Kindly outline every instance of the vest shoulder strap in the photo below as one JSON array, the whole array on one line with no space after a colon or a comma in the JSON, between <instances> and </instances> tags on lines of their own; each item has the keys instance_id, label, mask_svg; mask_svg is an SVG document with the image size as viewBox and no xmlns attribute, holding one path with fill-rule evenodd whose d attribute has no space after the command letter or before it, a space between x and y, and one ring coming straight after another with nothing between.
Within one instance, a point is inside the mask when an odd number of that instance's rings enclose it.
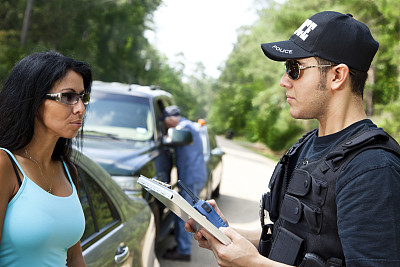
<instances>
[{"instance_id":1,"label":"vest shoulder strap","mask_svg":"<svg viewBox=\"0 0 400 267\"><path fill-rule=\"evenodd\" d=\"M296 153L297 149L299 148L310 138L318 131L318 127L317 129L312 130L305 134L289 149L285 155L290 156Z\"/></svg>"},{"instance_id":2,"label":"vest shoulder strap","mask_svg":"<svg viewBox=\"0 0 400 267\"><path fill-rule=\"evenodd\" d=\"M371 149L383 149L396 155L400 158L400 147L396 140L394 139L381 128L371 129L362 132L351 137L335 147L332 151L327 154L325 159L326 167L331 169L334 171L341 170L346 167L349 162L362 152Z\"/></svg>"}]
</instances>

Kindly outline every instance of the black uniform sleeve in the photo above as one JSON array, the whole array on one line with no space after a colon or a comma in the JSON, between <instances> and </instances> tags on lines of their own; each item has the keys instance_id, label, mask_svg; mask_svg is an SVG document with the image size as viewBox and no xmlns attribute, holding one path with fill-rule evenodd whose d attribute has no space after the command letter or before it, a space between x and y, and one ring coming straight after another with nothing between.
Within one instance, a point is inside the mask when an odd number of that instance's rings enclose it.
<instances>
[{"instance_id":1,"label":"black uniform sleeve","mask_svg":"<svg viewBox=\"0 0 400 267\"><path fill-rule=\"evenodd\" d=\"M336 200L337 204L338 230L345 256L346 266L400 266L400 160L395 155L380 149L366 151L357 156L347 167L338 180L336 189L337 195Z\"/></svg>"}]
</instances>

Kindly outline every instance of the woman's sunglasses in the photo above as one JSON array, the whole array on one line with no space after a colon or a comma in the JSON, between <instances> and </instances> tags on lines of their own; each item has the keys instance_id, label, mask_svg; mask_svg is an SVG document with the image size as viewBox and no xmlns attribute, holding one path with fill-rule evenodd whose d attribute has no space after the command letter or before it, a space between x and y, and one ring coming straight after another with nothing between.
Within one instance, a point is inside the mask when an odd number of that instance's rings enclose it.
<instances>
[{"instance_id":1,"label":"woman's sunglasses","mask_svg":"<svg viewBox=\"0 0 400 267\"><path fill-rule=\"evenodd\" d=\"M292 80L296 80L300 78L300 70L317 67L327 67L338 66L336 65L320 65L302 66L298 61L291 59L290 60L286 60L285 65L286 72L288 75Z\"/></svg>"},{"instance_id":2,"label":"woman's sunglasses","mask_svg":"<svg viewBox=\"0 0 400 267\"><path fill-rule=\"evenodd\" d=\"M46 99L54 100L61 103L69 105L73 105L78 103L80 98L85 106L86 105L89 104L90 98L90 93L86 93L78 94L74 92L61 92L59 93L52 93L46 94Z\"/></svg>"}]
</instances>

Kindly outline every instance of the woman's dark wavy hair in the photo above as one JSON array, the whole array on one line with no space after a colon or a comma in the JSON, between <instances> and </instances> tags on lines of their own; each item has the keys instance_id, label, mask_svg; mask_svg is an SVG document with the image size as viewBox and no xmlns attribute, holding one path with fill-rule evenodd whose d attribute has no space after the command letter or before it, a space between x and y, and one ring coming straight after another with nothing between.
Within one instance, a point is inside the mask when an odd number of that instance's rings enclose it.
<instances>
[{"instance_id":1,"label":"woman's dark wavy hair","mask_svg":"<svg viewBox=\"0 0 400 267\"><path fill-rule=\"evenodd\" d=\"M92 75L91 70L88 64L65 56L57 52L43 52L30 54L17 63L5 81L2 89L0 93L0 147L13 151L20 149L27 145L32 139L34 131L34 124L36 115L39 107L44 100L46 95L58 81L65 77L68 71L74 71L82 76L84 85L84 89L86 93L90 93L92 82ZM69 167L73 166L70 159L72 148L72 139L59 138L52 155L52 159L59 160L63 159ZM82 129L77 139L78 144L82 136Z\"/></svg>"}]
</instances>

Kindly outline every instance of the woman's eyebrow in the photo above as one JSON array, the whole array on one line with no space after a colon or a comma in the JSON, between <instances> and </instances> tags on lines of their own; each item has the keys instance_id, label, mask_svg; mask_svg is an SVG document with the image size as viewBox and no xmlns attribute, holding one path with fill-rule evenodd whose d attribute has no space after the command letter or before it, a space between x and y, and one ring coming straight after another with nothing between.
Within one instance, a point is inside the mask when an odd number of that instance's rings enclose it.
<instances>
[{"instance_id":1,"label":"woman's eyebrow","mask_svg":"<svg viewBox=\"0 0 400 267\"><path fill-rule=\"evenodd\" d=\"M83 93L85 90L84 89L79 92L75 89L73 88L64 88L60 90L61 92L66 91L71 92L71 91L79 94Z\"/></svg>"},{"instance_id":2,"label":"woman's eyebrow","mask_svg":"<svg viewBox=\"0 0 400 267\"><path fill-rule=\"evenodd\" d=\"M59 91L77 91L73 88L63 88Z\"/></svg>"}]
</instances>

